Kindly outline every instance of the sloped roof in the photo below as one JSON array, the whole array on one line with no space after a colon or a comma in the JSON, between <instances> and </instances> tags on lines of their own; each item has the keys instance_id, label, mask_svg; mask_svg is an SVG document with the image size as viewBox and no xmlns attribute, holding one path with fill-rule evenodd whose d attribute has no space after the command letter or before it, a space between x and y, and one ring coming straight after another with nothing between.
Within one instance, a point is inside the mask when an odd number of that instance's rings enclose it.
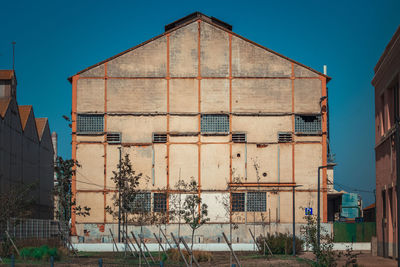
<instances>
[{"instance_id":1,"label":"sloped roof","mask_svg":"<svg viewBox=\"0 0 400 267\"><path fill-rule=\"evenodd\" d=\"M287 60L301 66L322 76L326 77L328 82L332 79L328 76L314 69L296 61L274 51L270 49L252 41L245 38L229 30L232 26L213 17L206 16L200 12L195 12L176 21L172 23L165 26L166 31L162 34L155 37L138 45L124 51L116 55L104 60L85 69L80 71L67 79L72 83L72 77L80 74L114 59L127 53L155 40L160 38L189 24L198 20L202 20L202 21L220 29L235 36L253 44L263 49ZM169 25L175 24L178 26L173 27L169 30Z\"/></svg>"},{"instance_id":2,"label":"sloped roof","mask_svg":"<svg viewBox=\"0 0 400 267\"><path fill-rule=\"evenodd\" d=\"M8 109L9 105L11 101L11 97L7 97L9 98L4 98L0 99L0 115L3 119Z\"/></svg>"},{"instance_id":3,"label":"sloped roof","mask_svg":"<svg viewBox=\"0 0 400 267\"><path fill-rule=\"evenodd\" d=\"M39 138L41 141L43 133L47 123L47 118L35 118L36 126L38 133Z\"/></svg>"},{"instance_id":4,"label":"sloped roof","mask_svg":"<svg viewBox=\"0 0 400 267\"><path fill-rule=\"evenodd\" d=\"M24 130L30 113L32 109L32 105L24 105L22 106L18 106L21 121L22 129Z\"/></svg>"},{"instance_id":5,"label":"sloped roof","mask_svg":"<svg viewBox=\"0 0 400 267\"><path fill-rule=\"evenodd\" d=\"M15 74L16 73L12 70L0 70L0 80L9 80L13 78Z\"/></svg>"}]
</instances>

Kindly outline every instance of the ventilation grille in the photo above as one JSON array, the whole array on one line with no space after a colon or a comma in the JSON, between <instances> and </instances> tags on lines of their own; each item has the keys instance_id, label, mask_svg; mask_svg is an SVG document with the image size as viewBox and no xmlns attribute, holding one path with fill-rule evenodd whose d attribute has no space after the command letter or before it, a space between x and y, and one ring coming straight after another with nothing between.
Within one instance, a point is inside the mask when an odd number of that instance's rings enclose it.
<instances>
[{"instance_id":1,"label":"ventilation grille","mask_svg":"<svg viewBox=\"0 0 400 267\"><path fill-rule=\"evenodd\" d=\"M121 143L121 133L107 133L107 142L113 144L117 144Z\"/></svg>"},{"instance_id":2,"label":"ventilation grille","mask_svg":"<svg viewBox=\"0 0 400 267\"><path fill-rule=\"evenodd\" d=\"M167 141L167 134L165 134L153 133L153 143L166 143Z\"/></svg>"},{"instance_id":3,"label":"ventilation grille","mask_svg":"<svg viewBox=\"0 0 400 267\"><path fill-rule=\"evenodd\" d=\"M232 136L232 142L237 143L245 143L247 141L246 137L246 133L233 133Z\"/></svg>"},{"instance_id":4,"label":"ventilation grille","mask_svg":"<svg viewBox=\"0 0 400 267\"><path fill-rule=\"evenodd\" d=\"M283 143L293 142L292 141L292 133L288 132L279 132L278 135L278 142Z\"/></svg>"}]
</instances>

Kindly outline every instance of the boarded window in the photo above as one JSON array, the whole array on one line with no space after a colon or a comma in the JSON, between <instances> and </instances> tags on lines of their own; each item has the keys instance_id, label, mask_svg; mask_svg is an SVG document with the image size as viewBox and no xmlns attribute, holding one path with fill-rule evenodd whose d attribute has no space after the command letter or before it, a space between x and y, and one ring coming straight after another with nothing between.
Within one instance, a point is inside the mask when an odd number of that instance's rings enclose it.
<instances>
[{"instance_id":1,"label":"boarded window","mask_svg":"<svg viewBox=\"0 0 400 267\"><path fill-rule=\"evenodd\" d=\"M247 211L261 212L265 212L266 210L266 192L248 192L247 195Z\"/></svg>"},{"instance_id":2,"label":"boarded window","mask_svg":"<svg viewBox=\"0 0 400 267\"><path fill-rule=\"evenodd\" d=\"M247 133L233 133L232 136L232 142L237 143L245 143L247 141L246 134Z\"/></svg>"},{"instance_id":3,"label":"boarded window","mask_svg":"<svg viewBox=\"0 0 400 267\"><path fill-rule=\"evenodd\" d=\"M121 143L121 133L107 133L107 142L111 144L117 144Z\"/></svg>"},{"instance_id":4,"label":"boarded window","mask_svg":"<svg viewBox=\"0 0 400 267\"><path fill-rule=\"evenodd\" d=\"M153 206L153 211L156 212L166 212L166 200L167 198L165 193L154 193Z\"/></svg>"},{"instance_id":5,"label":"boarded window","mask_svg":"<svg viewBox=\"0 0 400 267\"><path fill-rule=\"evenodd\" d=\"M245 193L232 193L232 211L235 212L244 212L245 210Z\"/></svg>"},{"instance_id":6,"label":"boarded window","mask_svg":"<svg viewBox=\"0 0 400 267\"><path fill-rule=\"evenodd\" d=\"M229 117L228 115L216 114L209 114L205 115L201 115L201 132L204 133L228 133L229 131Z\"/></svg>"},{"instance_id":7,"label":"boarded window","mask_svg":"<svg viewBox=\"0 0 400 267\"><path fill-rule=\"evenodd\" d=\"M319 115L296 115L295 118L295 131L296 133L305 134L320 134L321 132L321 116Z\"/></svg>"},{"instance_id":8,"label":"boarded window","mask_svg":"<svg viewBox=\"0 0 400 267\"><path fill-rule=\"evenodd\" d=\"M77 132L80 133L99 133L104 131L104 119L103 115L95 114L78 114L77 117Z\"/></svg>"}]
</instances>

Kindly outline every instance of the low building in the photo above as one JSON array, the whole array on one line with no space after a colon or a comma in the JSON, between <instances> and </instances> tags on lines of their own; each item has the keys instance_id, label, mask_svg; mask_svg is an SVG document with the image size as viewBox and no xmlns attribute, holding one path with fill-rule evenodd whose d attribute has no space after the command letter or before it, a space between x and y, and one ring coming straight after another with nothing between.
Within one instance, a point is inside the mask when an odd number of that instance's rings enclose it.
<instances>
[{"instance_id":1,"label":"low building","mask_svg":"<svg viewBox=\"0 0 400 267\"><path fill-rule=\"evenodd\" d=\"M28 105L22 106L18 105L16 97L17 93L17 83L15 72L11 70L0 70L0 194L7 194L11 188L19 187L22 185L36 184L35 189L32 193L35 203L30 217L40 219L53 219L53 202L52 198L53 180L53 149L48 119L46 118L35 118L32 106Z\"/></svg>"},{"instance_id":2,"label":"low building","mask_svg":"<svg viewBox=\"0 0 400 267\"><path fill-rule=\"evenodd\" d=\"M400 173L400 158L396 157L400 153L399 112L399 96L400 74L400 27L399 27L386 47L374 69L375 74L371 83L375 88L375 146L376 168L376 211L377 233L378 255L388 257L397 258L397 242L398 222L396 208L398 202L397 198L396 190L399 186L396 181Z\"/></svg>"}]
</instances>

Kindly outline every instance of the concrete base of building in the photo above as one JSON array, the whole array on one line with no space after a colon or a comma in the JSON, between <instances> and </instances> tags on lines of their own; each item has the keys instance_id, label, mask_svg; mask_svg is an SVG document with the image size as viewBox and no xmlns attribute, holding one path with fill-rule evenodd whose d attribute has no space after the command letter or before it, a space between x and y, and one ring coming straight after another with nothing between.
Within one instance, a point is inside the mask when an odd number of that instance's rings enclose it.
<instances>
[{"instance_id":1,"label":"concrete base of building","mask_svg":"<svg viewBox=\"0 0 400 267\"><path fill-rule=\"evenodd\" d=\"M256 236L279 233L286 233L291 235L293 231L291 223L272 223L264 225L241 224L237 225L237 229L232 229L232 243L252 243L253 239L249 230ZM112 239L110 231L111 230L116 241L118 240L118 224L91 224L77 224L76 227L78 236L73 238L73 243L111 243ZM224 232L229 239L230 228L228 223L222 223L220 224L206 224L195 231L194 244L211 243L224 243L222 233ZM130 234L132 232L136 235L141 234L146 242L156 243L153 233L162 237L160 231L160 227L154 225L148 226L136 226L130 225L127 232ZM170 238L170 232L177 236L179 231L181 237L188 241L186 242L191 242L191 230L189 226L184 224L180 226L176 224L161 225L162 231ZM332 223L321 223L321 233L331 235L332 231ZM301 236L304 232L304 228L305 224L296 224L296 236ZM123 230L121 225L121 232Z\"/></svg>"},{"instance_id":2,"label":"concrete base of building","mask_svg":"<svg viewBox=\"0 0 400 267\"><path fill-rule=\"evenodd\" d=\"M112 243L79 243L77 244L73 244L74 249L79 251L90 252L112 252L116 251L115 245ZM334 243L333 250L338 251L343 251L350 247L357 251L370 251L371 247L370 243L366 242L361 243ZM205 243L203 244L194 244L194 250L211 251L229 251L229 248L226 243ZM234 251L256 251L257 249L254 243L236 243L232 245ZM146 243L147 248L151 251L162 251L162 249L158 243ZM125 251L125 243L117 243L118 251ZM162 243L163 247L166 249L170 248L167 243ZM176 245L172 245L173 248L176 248ZM184 249L183 245L179 246ZM189 247L192 244L188 243ZM130 250L128 247L127 249L129 252ZM303 249L307 252L306 248Z\"/></svg>"}]
</instances>

